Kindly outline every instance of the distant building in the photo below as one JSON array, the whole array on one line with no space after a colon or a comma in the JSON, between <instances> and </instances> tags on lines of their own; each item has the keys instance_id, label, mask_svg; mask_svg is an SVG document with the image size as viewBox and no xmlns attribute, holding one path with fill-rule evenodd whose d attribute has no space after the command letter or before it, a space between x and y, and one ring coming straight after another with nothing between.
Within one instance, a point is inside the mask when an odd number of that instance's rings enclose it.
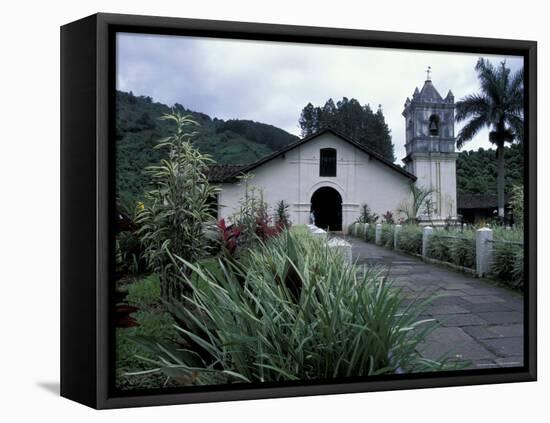
<instances>
[{"instance_id":1,"label":"distant building","mask_svg":"<svg viewBox=\"0 0 550 423\"><path fill-rule=\"evenodd\" d=\"M433 191L430 223L443 224L446 219L456 219L456 160L454 130L454 98L451 92L443 99L428 78L421 90L416 89L411 100L407 98L403 114L407 124L405 168L398 166L361 144L331 129L326 129L299 141L252 164L243 166L222 165L212 167L209 180L222 186L218 199L218 218L227 218L238 211L240 199L244 196L244 188L237 177L245 173L250 173L254 175L250 183L263 189L264 202L272 207L282 199L291 206L289 211L292 222L296 224L308 224L312 212L317 226L335 231L344 230L359 217L362 204L366 204L376 213L381 215L388 211L397 214L397 210L410 200L410 184L415 183Z\"/></svg>"},{"instance_id":2,"label":"distant building","mask_svg":"<svg viewBox=\"0 0 550 423\"><path fill-rule=\"evenodd\" d=\"M492 219L498 217L498 203L496 195L472 194L459 194L457 200L459 220L465 223L474 224ZM509 215L509 195L505 195L505 215Z\"/></svg>"}]
</instances>

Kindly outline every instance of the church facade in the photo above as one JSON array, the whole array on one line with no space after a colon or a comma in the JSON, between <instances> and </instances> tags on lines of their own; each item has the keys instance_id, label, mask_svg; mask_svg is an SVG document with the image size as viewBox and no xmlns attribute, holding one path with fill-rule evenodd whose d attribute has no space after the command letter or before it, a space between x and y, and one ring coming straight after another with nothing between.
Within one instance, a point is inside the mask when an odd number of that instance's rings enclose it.
<instances>
[{"instance_id":1,"label":"church facade","mask_svg":"<svg viewBox=\"0 0 550 423\"><path fill-rule=\"evenodd\" d=\"M281 199L288 204L291 221L295 224L308 224L313 217L317 226L334 231L344 230L359 217L362 205L367 204L371 210L381 216L388 211L399 217L398 210L411 200L410 184L416 184L432 191L430 221L436 224L450 218L456 219L456 154L454 150L454 100L451 91L444 100L432 84L428 79L421 90L416 89L411 99L407 99L403 113L407 127L405 144L407 156L403 159L405 167L397 166L366 147L332 129L326 129L299 141L254 163L244 166L215 166L209 179L222 187L218 199L218 219L228 218L239 211L239 203L245 192L245 187L238 175L251 174L248 183L262 190L264 200L272 210ZM419 216L421 220L429 216Z\"/></svg>"}]
</instances>

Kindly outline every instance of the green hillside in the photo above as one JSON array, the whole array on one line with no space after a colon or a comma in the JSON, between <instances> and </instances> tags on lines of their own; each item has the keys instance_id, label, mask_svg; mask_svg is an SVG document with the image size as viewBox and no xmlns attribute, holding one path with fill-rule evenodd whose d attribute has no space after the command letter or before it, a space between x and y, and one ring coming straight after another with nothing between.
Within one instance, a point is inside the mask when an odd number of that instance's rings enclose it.
<instances>
[{"instance_id":1,"label":"green hillside","mask_svg":"<svg viewBox=\"0 0 550 423\"><path fill-rule=\"evenodd\" d=\"M497 163L495 150L485 149L481 148L476 151L466 151L460 152L457 161L457 189L459 194L487 194L496 195L497 191L496 185L497 171ZM515 144L510 147L505 147L505 168L506 172L505 181L505 192L509 193L514 185L523 184L523 172L524 168L523 149L521 145Z\"/></svg>"},{"instance_id":2,"label":"green hillside","mask_svg":"<svg viewBox=\"0 0 550 423\"><path fill-rule=\"evenodd\" d=\"M150 97L136 96L131 93L117 92L116 111L116 150L117 192L120 197L133 198L142 194L148 182L143 170L148 166L158 163L165 151L153 149L158 140L168 135L174 122L157 119L171 110L167 105L154 102ZM202 152L211 155L216 162L236 164L251 163L299 139L295 136L274 126L247 120L224 120L212 118L205 114L186 109L177 103L174 107L183 113L191 116L201 125L196 128L197 134L193 139L194 145Z\"/></svg>"}]
</instances>

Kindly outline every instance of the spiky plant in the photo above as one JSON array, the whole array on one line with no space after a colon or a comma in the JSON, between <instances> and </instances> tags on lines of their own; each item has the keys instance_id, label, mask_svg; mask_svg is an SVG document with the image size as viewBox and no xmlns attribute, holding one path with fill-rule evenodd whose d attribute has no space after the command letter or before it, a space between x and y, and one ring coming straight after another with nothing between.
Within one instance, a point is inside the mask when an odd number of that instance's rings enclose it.
<instances>
[{"instance_id":1,"label":"spiky plant","mask_svg":"<svg viewBox=\"0 0 550 423\"><path fill-rule=\"evenodd\" d=\"M206 384L236 382L266 382L312 380L434 370L443 368L441 363L423 359L417 352L418 345L432 328L434 324L420 319L423 309L418 303L404 304L400 292L386 279L384 269L366 268L361 274L338 253L333 252L322 240L286 232L253 250L239 263L220 259L215 269L192 265L197 279L181 275L192 291L179 302L172 304L172 311L178 321L178 327L184 342L178 345L156 339L138 339L140 343L156 356L149 372L161 372L186 384Z\"/></svg>"}]
</instances>

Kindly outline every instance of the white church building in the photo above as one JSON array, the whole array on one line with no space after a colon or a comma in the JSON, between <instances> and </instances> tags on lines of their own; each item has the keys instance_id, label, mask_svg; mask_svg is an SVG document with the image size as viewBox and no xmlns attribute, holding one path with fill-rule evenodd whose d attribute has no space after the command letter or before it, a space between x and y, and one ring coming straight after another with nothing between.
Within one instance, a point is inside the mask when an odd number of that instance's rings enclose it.
<instances>
[{"instance_id":1,"label":"white church building","mask_svg":"<svg viewBox=\"0 0 550 423\"><path fill-rule=\"evenodd\" d=\"M432 208L430 222L434 224L443 223L447 218L456 219L456 161L454 129L454 98L451 92L443 99L428 78L421 90L416 89L411 99L407 98L403 114L406 124L406 156L403 160L405 167L401 167L387 160L363 145L331 129L326 129L292 144L254 163L242 166L230 165L214 166L209 179L222 187L218 199L218 219L227 218L239 211L239 203L244 195L244 185L238 176L245 174L252 175L248 183L262 189L264 201L272 208L282 199L288 204L290 217L293 224L308 224L312 212L317 226L335 231L344 230L359 217L362 205L367 204L371 210L381 216L389 210L398 218L398 210L411 199L411 182L433 191L431 200Z\"/></svg>"}]
</instances>

